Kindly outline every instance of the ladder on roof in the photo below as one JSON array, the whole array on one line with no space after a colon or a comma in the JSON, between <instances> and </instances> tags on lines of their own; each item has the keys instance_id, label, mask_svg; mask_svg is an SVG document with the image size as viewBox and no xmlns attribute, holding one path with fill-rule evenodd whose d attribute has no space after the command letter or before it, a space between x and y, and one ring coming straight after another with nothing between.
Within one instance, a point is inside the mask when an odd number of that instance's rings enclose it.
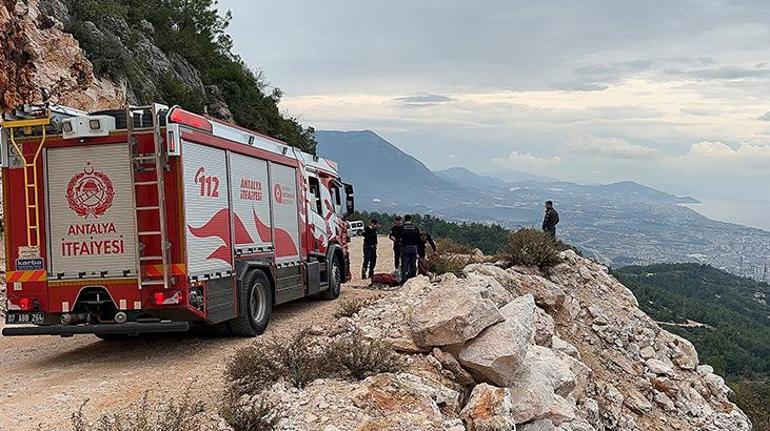
<instances>
[{"instance_id":1,"label":"ladder on roof","mask_svg":"<svg viewBox=\"0 0 770 431\"><path fill-rule=\"evenodd\" d=\"M163 149L159 118L160 110L167 109L164 105L154 104L146 106L127 106L126 111L126 122L132 166L132 183L134 190L137 235L136 250L139 287L150 286L161 286L165 289L170 287L172 274L170 262L165 200L164 173L168 162L166 153ZM135 130L145 125L144 118L150 114L153 133L153 145L151 153L141 148L134 134ZM151 203L139 205L138 202Z\"/></svg>"}]
</instances>

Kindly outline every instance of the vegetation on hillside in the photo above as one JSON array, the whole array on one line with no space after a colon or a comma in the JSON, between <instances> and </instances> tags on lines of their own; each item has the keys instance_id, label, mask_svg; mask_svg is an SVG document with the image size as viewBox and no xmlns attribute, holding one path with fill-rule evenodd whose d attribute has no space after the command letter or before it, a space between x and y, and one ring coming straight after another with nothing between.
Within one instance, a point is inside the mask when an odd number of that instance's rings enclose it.
<instances>
[{"instance_id":1,"label":"vegetation on hillside","mask_svg":"<svg viewBox=\"0 0 770 431\"><path fill-rule=\"evenodd\" d=\"M216 0L68 0L69 20L65 25L65 30L73 34L94 66L96 75L125 83L142 104L160 101L171 105L178 104L190 110L202 113L205 107L218 102L224 102L238 125L266 134L313 153L316 145L313 128L305 129L293 118L286 118L280 112L277 105L282 95L281 89L270 87L261 71L251 71L234 51L232 39L226 32L231 16L229 12L223 15L218 12ZM154 48L145 43L148 41L167 56L179 55L196 70L206 90L187 86L172 74L165 74L149 86L144 71L157 67L134 53L152 53Z\"/></svg>"},{"instance_id":2,"label":"vegetation on hillside","mask_svg":"<svg viewBox=\"0 0 770 431\"><path fill-rule=\"evenodd\" d=\"M508 229L496 224L489 225L480 223L464 223L449 222L430 215L413 215L413 222L423 230L431 234L435 239L446 238L472 249L478 248L486 255L492 255L497 253L505 247L510 233ZM379 233L387 235L393 225L395 214L372 212L356 212L347 219L351 221L360 220L367 224L373 218L378 220L380 224Z\"/></svg>"},{"instance_id":3,"label":"vegetation on hillside","mask_svg":"<svg viewBox=\"0 0 770 431\"><path fill-rule=\"evenodd\" d=\"M659 322L684 323L691 320L707 326L683 327L665 324L665 329L687 338L696 346L701 362L713 366L718 373L725 375L736 393L736 401L752 419L757 430L770 430L770 412L766 409L770 402L770 308L763 299L770 296L770 285L733 275L706 265L690 264L657 264L659 265L625 267L614 271L614 275L634 292L642 309Z\"/></svg>"}]
</instances>

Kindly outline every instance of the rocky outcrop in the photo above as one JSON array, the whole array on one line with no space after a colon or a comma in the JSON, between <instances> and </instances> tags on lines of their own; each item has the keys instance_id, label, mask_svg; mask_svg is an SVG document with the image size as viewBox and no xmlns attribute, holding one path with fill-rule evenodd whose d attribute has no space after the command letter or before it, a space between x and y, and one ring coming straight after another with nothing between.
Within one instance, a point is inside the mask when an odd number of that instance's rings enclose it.
<instances>
[{"instance_id":1,"label":"rocky outcrop","mask_svg":"<svg viewBox=\"0 0 770 431\"><path fill-rule=\"evenodd\" d=\"M7 0L0 3L0 99L0 107L3 111L23 103L37 103L49 101L85 110L94 110L120 106L125 99L124 91L112 81L95 78L93 68L73 36L64 32L61 19L41 11L40 0ZM59 17L66 17L66 8L60 4Z\"/></svg>"},{"instance_id":2,"label":"rocky outcrop","mask_svg":"<svg viewBox=\"0 0 770 431\"><path fill-rule=\"evenodd\" d=\"M277 385L267 392L278 404L281 419L277 429L342 430L406 429L419 430L505 430L548 431L670 430L747 431L752 427L744 413L728 400L730 390L710 366L699 364L697 353L689 342L662 329L638 308L634 296L603 267L568 251L561 254L563 263L544 272L534 268L505 269L479 263L465 268L466 278L444 275L432 280L420 276L349 318L340 319L324 336L332 337L354 330L369 338L390 340L401 350L408 365L402 373L377 375L360 382L327 381L310 385L301 391ZM332 425L328 418L339 418Z\"/></svg>"},{"instance_id":3,"label":"rocky outcrop","mask_svg":"<svg viewBox=\"0 0 770 431\"><path fill-rule=\"evenodd\" d=\"M411 324L413 339L418 346L427 347L461 344L477 336L486 328L503 320L502 316L493 302L467 289L459 289L449 287L438 289L428 295L424 301L411 311Z\"/></svg>"}]
</instances>

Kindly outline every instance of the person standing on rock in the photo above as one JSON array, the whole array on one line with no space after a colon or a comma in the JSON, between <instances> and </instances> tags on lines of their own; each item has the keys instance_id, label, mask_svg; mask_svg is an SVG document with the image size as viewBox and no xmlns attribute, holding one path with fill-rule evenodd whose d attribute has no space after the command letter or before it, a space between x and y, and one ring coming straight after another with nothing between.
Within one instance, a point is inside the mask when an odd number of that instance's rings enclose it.
<instances>
[{"instance_id":1,"label":"person standing on rock","mask_svg":"<svg viewBox=\"0 0 770 431\"><path fill-rule=\"evenodd\" d=\"M542 227L543 231L547 233L551 238L555 240L556 236L556 226L559 222L559 215L557 211L553 208L553 202L549 200L545 202L545 213L543 222Z\"/></svg>"},{"instance_id":2,"label":"person standing on rock","mask_svg":"<svg viewBox=\"0 0 770 431\"><path fill-rule=\"evenodd\" d=\"M363 267L361 273L361 278L366 279L367 269L368 271L368 278L373 278L377 257L378 234L377 230L379 226L377 219L372 219L367 227L365 227L363 233Z\"/></svg>"},{"instance_id":3,"label":"person standing on rock","mask_svg":"<svg viewBox=\"0 0 770 431\"><path fill-rule=\"evenodd\" d=\"M400 268L401 248L401 244L400 240L402 225L402 216L396 216L394 220L394 224L390 231L389 238L393 243L394 259L394 263L396 271Z\"/></svg>"},{"instance_id":4,"label":"person standing on rock","mask_svg":"<svg viewBox=\"0 0 770 431\"><path fill-rule=\"evenodd\" d=\"M401 282L404 283L410 278L415 277L417 272L417 266L418 250L421 239L420 231L418 227L413 224L411 215L406 215L402 224L400 236L401 256Z\"/></svg>"}]
</instances>

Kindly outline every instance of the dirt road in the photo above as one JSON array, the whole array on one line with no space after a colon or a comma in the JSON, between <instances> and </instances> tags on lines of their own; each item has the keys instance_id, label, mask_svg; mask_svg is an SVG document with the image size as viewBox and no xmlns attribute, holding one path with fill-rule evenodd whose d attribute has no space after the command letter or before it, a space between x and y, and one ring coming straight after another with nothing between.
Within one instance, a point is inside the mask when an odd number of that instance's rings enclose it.
<instances>
[{"instance_id":1,"label":"dirt road","mask_svg":"<svg viewBox=\"0 0 770 431\"><path fill-rule=\"evenodd\" d=\"M139 400L147 390L154 399L169 399L180 396L188 386L214 409L224 387L223 371L229 359L236 350L251 343L251 339L223 338L192 336L120 342L104 342L89 334L68 338L47 336L33 337L0 337L0 431L35 430L40 423L42 430L68 429L70 415L86 398L90 400L85 410L92 418L98 411L118 409ZM375 295L374 291L353 288L367 283L359 280L361 264L361 238L355 238L351 246L353 281L345 285L338 301L306 300L278 307L275 311L266 336L286 336L313 325L331 322L340 300ZM379 250L381 262L377 268L392 270L392 254L389 241L383 238Z\"/></svg>"}]
</instances>

